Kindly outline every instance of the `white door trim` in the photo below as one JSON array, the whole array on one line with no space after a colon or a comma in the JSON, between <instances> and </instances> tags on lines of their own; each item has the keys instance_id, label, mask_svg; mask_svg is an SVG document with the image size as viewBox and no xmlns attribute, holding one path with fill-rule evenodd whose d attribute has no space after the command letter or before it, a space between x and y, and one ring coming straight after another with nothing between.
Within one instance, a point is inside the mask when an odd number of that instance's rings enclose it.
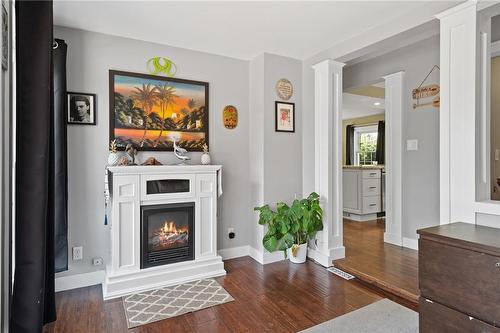
<instances>
[{"instance_id":1,"label":"white door trim","mask_svg":"<svg viewBox=\"0 0 500 333\"><path fill-rule=\"evenodd\" d=\"M390 243L396 245L403 246L402 223L402 198L403 194L402 185L403 180L402 173L403 139L402 131L403 125L404 78L404 71L400 71L383 77L385 81L385 101L386 111L385 115L386 131L385 141L386 149L385 163L386 175L386 229L384 235L384 242Z\"/></svg>"}]
</instances>

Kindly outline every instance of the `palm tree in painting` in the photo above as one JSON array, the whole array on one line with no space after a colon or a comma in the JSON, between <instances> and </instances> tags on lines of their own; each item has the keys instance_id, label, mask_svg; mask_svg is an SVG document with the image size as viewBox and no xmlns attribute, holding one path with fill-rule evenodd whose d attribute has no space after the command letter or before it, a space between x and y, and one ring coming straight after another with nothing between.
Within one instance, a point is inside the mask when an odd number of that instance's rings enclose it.
<instances>
[{"instance_id":1,"label":"palm tree in painting","mask_svg":"<svg viewBox=\"0 0 500 333\"><path fill-rule=\"evenodd\" d=\"M195 107L196 103L194 100L195 99L190 99L188 102L188 106L192 111L194 107Z\"/></svg>"},{"instance_id":2,"label":"palm tree in painting","mask_svg":"<svg viewBox=\"0 0 500 333\"><path fill-rule=\"evenodd\" d=\"M173 104L176 97L179 96L175 94L175 88L164 83L164 84L155 86L156 91L155 95L157 102L160 107L162 114L162 119L165 120L165 113L169 106ZM161 124L161 129L158 138L155 140L154 147L156 147L161 139L164 129L164 120Z\"/></svg>"},{"instance_id":3,"label":"palm tree in painting","mask_svg":"<svg viewBox=\"0 0 500 333\"><path fill-rule=\"evenodd\" d=\"M143 147L145 139L147 132L147 117L152 110L155 103L156 96L155 94L156 88L151 86L153 85L149 84L142 84L142 88L134 87L135 90L132 96L139 104L141 104L142 108L145 112L144 123L144 133L141 141L140 146Z\"/></svg>"}]
</instances>

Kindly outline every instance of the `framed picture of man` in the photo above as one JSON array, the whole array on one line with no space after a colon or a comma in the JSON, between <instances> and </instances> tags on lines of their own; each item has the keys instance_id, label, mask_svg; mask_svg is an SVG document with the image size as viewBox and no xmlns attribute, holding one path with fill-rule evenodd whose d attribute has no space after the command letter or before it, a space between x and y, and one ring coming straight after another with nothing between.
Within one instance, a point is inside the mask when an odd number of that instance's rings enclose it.
<instances>
[{"instance_id":1,"label":"framed picture of man","mask_svg":"<svg viewBox=\"0 0 500 333\"><path fill-rule=\"evenodd\" d=\"M67 114L67 124L96 125L96 94L73 92L67 92Z\"/></svg>"}]
</instances>

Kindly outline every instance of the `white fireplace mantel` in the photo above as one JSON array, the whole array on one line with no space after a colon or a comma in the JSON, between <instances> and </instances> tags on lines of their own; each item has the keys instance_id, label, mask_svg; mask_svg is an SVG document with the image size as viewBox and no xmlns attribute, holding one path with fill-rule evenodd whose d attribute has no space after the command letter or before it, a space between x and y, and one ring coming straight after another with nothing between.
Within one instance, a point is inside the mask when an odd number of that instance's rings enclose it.
<instances>
[{"instance_id":1,"label":"white fireplace mantel","mask_svg":"<svg viewBox=\"0 0 500 333\"><path fill-rule=\"evenodd\" d=\"M108 167L110 195L109 226L110 232L109 261L106 267L106 277L103 286L103 298L110 299L145 290L206 278L225 275L222 259L217 253L217 197L222 194L221 177L221 165L173 165L171 166L126 166ZM169 203L195 202L194 240L194 260L141 269L141 206L169 204ZM160 179L188 179L190 184L188 192L152 194L146 193L146 181Z\"/></svg>"}]
</instances>

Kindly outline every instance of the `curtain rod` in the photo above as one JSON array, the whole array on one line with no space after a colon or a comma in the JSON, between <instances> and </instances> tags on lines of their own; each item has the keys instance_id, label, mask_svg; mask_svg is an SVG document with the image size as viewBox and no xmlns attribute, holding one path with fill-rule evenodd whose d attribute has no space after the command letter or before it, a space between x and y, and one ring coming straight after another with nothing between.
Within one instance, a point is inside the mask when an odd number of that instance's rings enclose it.
<instances>
[{"instance_id":1,"label":"curtain rod","mask_svg":"<svg viewBox=\"0 0 500 333\"><path fill-rule=\"evenodd\" d=\"M356 127L364 127L378 125L378 122L372 122L374 123L359 124L360 125L354 124L350 124L351 126Z\"/></svg>"}]
</instances>

